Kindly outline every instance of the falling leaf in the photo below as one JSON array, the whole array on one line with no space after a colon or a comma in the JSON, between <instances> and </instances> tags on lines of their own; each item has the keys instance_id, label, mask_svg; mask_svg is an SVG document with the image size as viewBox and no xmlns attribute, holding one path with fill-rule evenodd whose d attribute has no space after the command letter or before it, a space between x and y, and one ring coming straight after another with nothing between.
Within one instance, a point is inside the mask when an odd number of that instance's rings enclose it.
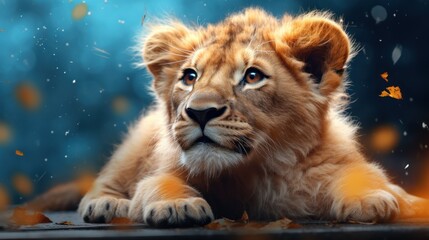
<instances>
[{"instance_id":1,"label":"falling leaf","mask_svg":"<svg viewBox=\"0 0 429 240\"><path fill-rule=\"evenodd\" d=\"M0 185L0 212L6 210L8 205L9 205L10 201L10 199L8 194L5 188L4 187Z\"/></svg>"},{"instance_id":2,"label":"falling leaf","mask_svg":"<svg viewBox=\"0 0 429 240\"><path fill-rule=\"evenodd\" d=\"M392 52L392 58L393 64L396 64L397 60L398 61L401 56L402 50L402 46L400 45L396 45L393 51Z\"/></svg>"},{"instance_id":3,"label":"falling leaf","mask_svg":"<svg viewBox=\"0 0 429 240\"><path fill-rule=\"evenodd\" d=\"M95 178L93 175L89 174L82 174L76 181L79 191L81 195L85 195L92 187L95 180Z\"/></svg>"},{"instance_id":4,"label":"falling leaf","mask_svg":"<svg viewBox=\"0 0 429 240\"><path fill-rule=\"evenodd\" d=\"M401 91L398 85L396 88L395 86L386 87L387 91L383 90L379 96L382 97L386 97L388 96L392 98L400 100L402 97Z\"/></svg>"},{"instance_id":5,"label":"falling leaf","mask_svg":"<svg viewBox=\"0 0 429 240\"><path fill-rule=\"evenodd\" d=\"M30 195L33 191L33 185L29 178L26 176L22 174L15 174L17 175L13 176L12 183L17 192L18 192L23 195Z\"/></svg>"},{"instance_id":6,"label":"falling leaf","mask_svg":"<svg viewBox=\"0 0 429 240\"><path fill-rule=\"evenodd\" d=\"M129 218L123 217L114 217L110 222L110 224L131 224L133 223Z\"/></svg>"},{"instance_id":7,"label":"falling leaf","mask_svg":"<svg viewBox=\"0 0 429 240\"><path fill-rule=\"evenodd\" d=\"M129 101L126 97L120 96L118 96L114 98L112 102L112 107L115 113L119 115L124 114L129 110Z\"/></svg>"},{"instance_id":8,"label":"falling leaf","mask_svg":"<svg viewBox=\"0 0 429 240\"><path fill-rule=\"evenodd\" d=\"M387 152L392 150L398 144L399 138L399 133L397 129L393 126L389 125L378 126L371 134L370 137L370 141L369 141L372 149L376 151L383 152Z\"/></svg>"},{"instance_id":9,"label":"falling leaf","mask_svg":"<svg viewBox=\"0 0 429 240\"><path fill-rule=\"evenodd\" d=\"M53 222L50 219L40 212L34 211L29 210L21 207L16 207L18 208L15 208L12 215L10 219L12 224L21 225L34 225L44 223L49 223Z\"/></svg>"},{"instance_id":10,"label":"falling leaf","mask_svg":"<svg viewBox=\"0 0 429 240\"><path fill-rule=\"evenodd\" d=\"M17 151L16 149L15 154L19 156L24 156L24 153L22 151L18 150Z\"/></svg>"},{"instance_id":11,"label":"falling leaf","mask_svg":"<svg viewBox=\"0 0 429 240\"><path fill-rule=\"evenodd\" d=\"M36 88L32 85L28 83L23 83L19 85L18 85L16 89L15 90L15 96L17 100L21 105L24 108L28 110L35 110L40 106L41 98L38 89Z\"/></svg>"},{"instance_id":12,"label":"falling leaf","mask_svg":"<svg viewBox=\"0 0 429 240\"><path fill-rule=\"evenodd\" d=\"M75 6L72 11L72 18L75 20L80 20L84 18L87 15L88 7L86 3L80 3Z\"/></svg>"},{"instance_id":13,"label":"falling leaf","mask_svg":"<svg viewBox=\"0 0 429 240\"><path fill-rule=\"evenodd\" d=\"M55 223L57 225L75 225L70 221L61 221L63 222Z\"/></svg>"},{"instance_id":14,"label":"falling leaf","mask_svg":"<svg viewBox=\"0 0 429 240\"><path fill-rule=\"evenodd\" d=\"M385 72L379 75L386 81L387 82L388 82L388 78L387 80L388 76L388 72Z\"/></svg>"},{"instance_id":15,"label":"falling leaf","mask_svg":"<svg viewBox=\"0 0 429 240\"><path fill-rule=\"evenodd\" d=\"M12 133L9 126L5 123L0 122L0 145L3 144L5 144L9 142L11 138Z\"/></svg>"}]
</instances>

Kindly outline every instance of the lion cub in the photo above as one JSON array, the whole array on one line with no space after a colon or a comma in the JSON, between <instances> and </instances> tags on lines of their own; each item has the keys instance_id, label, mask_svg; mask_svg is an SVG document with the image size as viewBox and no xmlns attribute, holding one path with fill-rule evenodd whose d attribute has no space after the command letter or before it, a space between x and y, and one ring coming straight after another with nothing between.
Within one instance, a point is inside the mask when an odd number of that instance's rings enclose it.
<instances>
[{"instance_id":1,"label":"lion cub","mask_svg":"<svg viewBox=\"0 0 429 240\"><path fill-rule=\"evenodd\" d=\"M344 68L353 53L350 40L340 24L334 21L329 13L314 12L294 17L287 15L278 19L259 9L252 8L229 17L221 23L204 27L188 27L177 21L152 26L141 44L142 65L152 74L156 105L137 122L100 174L93 188L81 201L79 211L86 222L109 222L114 217L127 217L136 222L146 223L152 226L189 226L206 224L216 217L238 218L245 209L252 220L270 220L284 217L328 219L342 221L352 220L361 222L384 221L399 217L425 215L426 200L409 195L398 186L393 185L380 167L367 161L361 152L355 136L356 128L342 113L344 105Z\"/></svg>"}]
</instances>

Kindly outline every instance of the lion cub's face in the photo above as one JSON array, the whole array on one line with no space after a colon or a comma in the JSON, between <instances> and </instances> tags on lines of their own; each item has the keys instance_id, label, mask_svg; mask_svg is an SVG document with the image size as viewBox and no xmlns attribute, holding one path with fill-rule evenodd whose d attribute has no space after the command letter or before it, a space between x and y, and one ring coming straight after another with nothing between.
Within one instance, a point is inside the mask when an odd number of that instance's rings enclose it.
<instances>
[{"instance_id":1,"label":"lion cub's face","mask_svg":"<svg viewBox=\"0 0 429 240\"><path fill-rule=\"evenodd\" d=\"M180 146L182 150L181 163L193 173L217 174L225 169L243 162L258 159L277 159L293 162L300 156L304 156L319 140L322 129L323 117L332 92L339 84L340 76L332 75L329 80L323 79L324 74L338 69L330 69L324 51L331 51L326 47L317 51L316 57L308 54L309 48L295 53L292 44L297 41L293 32L289 32L281 25L292 24L291 18L285 17L281 22L259 10L251 9L242 14L230 17L223 23L205 28L191 30L178 23L156 29L146 40L143 53L147 67L155 77L154 88L160 100L165 103L171 125L171 136ZM347 44L344 60L337 68L342 69L348 55L349 46ZM324 21L334 26L336 31L342 31L334 22ZM305 58L306 62L300 62L298 58Z\"/></svg>"}]
</instances>

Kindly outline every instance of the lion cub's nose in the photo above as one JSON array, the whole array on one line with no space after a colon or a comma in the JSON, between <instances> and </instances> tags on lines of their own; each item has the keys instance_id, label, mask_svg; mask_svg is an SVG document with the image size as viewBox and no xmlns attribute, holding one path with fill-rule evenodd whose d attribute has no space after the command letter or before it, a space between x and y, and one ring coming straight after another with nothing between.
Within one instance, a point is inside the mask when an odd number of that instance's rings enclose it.
<instances>
[{"instance_id":1,"label":"lion cub's nose","mask_svg":"<svg viewBox=\"0 0 429 240\"><path fill-rule=\"evenodd\" d=\"M207 123L207 122L211 120L221 116L226 110L226 106L219 109L213 107L201 110L196 110L192 108L186 108L186 114L193 120L200 125L200 129L201 128L203 132L205 127Z\"/></svg>"}]
</instances>

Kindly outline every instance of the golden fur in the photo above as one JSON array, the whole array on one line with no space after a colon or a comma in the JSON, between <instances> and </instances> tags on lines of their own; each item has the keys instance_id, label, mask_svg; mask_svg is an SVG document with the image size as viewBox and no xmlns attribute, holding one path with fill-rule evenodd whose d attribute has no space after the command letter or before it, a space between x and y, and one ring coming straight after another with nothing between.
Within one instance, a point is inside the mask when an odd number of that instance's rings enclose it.
<instances>
[{"instance_id":1,"label":"golden fur","mask_svg":"<svg viewBox=\"0 0 429 240\"><path fill-rule=\"evenodd\" d=\"M330 14L314 12L294 17L286 15L280 20L261 10L252 8L229 17L221 23L204 27L188 27L177 21L152 26L142 42L141 51L143 64L153 76L153 88L157 104L131 128L127 137L101 172L93 188L81 201L79 211L87 222L108 222L114 217L126 217L155 226L180 226L204 224L216 217L238 218L245 209L251 220L289 218L314 218L344 221L350 220L366 222L391 220L396 217L410 217L425 213L425 200L409 195L397 186L393 185L380 167L367 161L362 154L356 141L356 127L342 113L345 95L344 69L353 52L350 40L340 24L334 21ZM189 108L199 112L212 109L216 115L201 128ZM260 70L267 77L255 83L242 82L250 67ZM189 85L180 80L186 71L192 71L198 77ZM203 134L214 142L198 142Z\"/></svg>"}]
</instances>

